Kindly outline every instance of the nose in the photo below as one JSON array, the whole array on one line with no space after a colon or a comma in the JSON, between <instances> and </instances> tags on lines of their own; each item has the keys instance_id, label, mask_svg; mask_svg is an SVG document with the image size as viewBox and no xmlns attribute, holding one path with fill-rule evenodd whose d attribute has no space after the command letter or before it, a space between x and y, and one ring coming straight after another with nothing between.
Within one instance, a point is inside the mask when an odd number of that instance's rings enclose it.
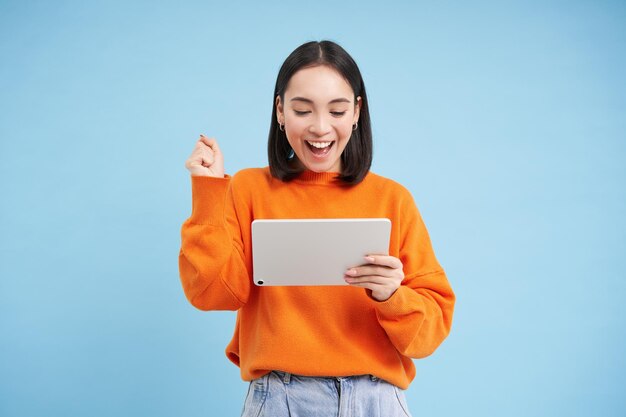
<instances>
[{"instance_id":1,"label":"nose","mask_svg":"<svg viewBox=\"0 0 626 417\"><path fill-rule=\"evenodd\" d=\"M330 132L331 128L331 123L323 114L319 114L314 119L312 123L309 128L310 132L315 134L318 136L322 136Z\"/></svg>"}]
</instances>

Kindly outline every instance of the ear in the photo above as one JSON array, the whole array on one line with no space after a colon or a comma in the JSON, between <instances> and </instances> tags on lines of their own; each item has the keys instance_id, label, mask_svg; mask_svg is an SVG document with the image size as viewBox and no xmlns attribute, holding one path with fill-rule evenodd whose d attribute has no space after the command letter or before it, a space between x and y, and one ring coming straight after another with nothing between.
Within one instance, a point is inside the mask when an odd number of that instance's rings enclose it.
<instances>
[{"instance_id":1,"label":"ear","mask_svg":"<svg viewBox=\"0 0 626 417\"><path fill-rule=\"evenodd\" d=\"M355 108L354 113L353 124L359 121L360 111L362 104L362 100L361 96L358 96L356 99Z\"/></svg>"},{"instance_id":2,"label":"ear","mask_svg":"<svg viewBox=\"0 0 626 417\"><path fill-rule=\"evenodd\" d=\"M277 122L280 124L284 124L284 112L283 105L280 98L280 95L277 95L276 98L275 102L276 108Z\"/></svg>"}]
</instances>

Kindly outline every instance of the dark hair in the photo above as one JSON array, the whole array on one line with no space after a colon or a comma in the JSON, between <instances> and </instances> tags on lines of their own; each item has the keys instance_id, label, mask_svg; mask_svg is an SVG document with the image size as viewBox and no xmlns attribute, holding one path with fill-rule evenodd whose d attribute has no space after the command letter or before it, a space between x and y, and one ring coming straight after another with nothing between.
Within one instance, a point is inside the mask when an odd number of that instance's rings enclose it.
<instances>
[{"instance_id":1,"label":"dark hair","mask_svg":"<svg viewBox=\"0 0 626 417\"><path fill-rule=\"evenodd\" d=\"M341 156L342 171L336 178L350 184L357 184L362 181L371 167L373 146L371 127L367 98L364 83L357 64L347 52L339 45L331 41L325 40L319 42L313 41L302 44L289 55L281 67L278 74L273 97L272 114L268 143L268 156L271 175L287 182L299 175L303 170L294 167L291 161L293 151L287 139L285 132L280 130L277 122L275 101L278 95L284 103L284 94L290 79L300 69L321 65L325 65L335 70L345 78L353 90L355 102L357 97L361 96L361 105L358 126L353 132Z\"/></svg>"}]
</instances>

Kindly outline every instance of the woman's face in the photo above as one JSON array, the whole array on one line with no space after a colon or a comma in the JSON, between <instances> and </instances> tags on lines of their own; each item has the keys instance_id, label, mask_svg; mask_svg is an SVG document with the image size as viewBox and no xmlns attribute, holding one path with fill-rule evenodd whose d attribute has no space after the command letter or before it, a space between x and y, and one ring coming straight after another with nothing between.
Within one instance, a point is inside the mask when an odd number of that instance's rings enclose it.
<instances>
[{"instance_id":1,"label":"woman's face","mask_svg":"<svg viewBox=\"0 0 626 417\"><path fill-rule=\"evenodd\" d=\"M298 70L289 81L284 96L284 104L278 95L276 100L278 124L283 124L287 138L300 164L309 170L316 172L341 172L341 155L351 137L353 126L358 120L362 97L357 97L357 103L354 102L354 93L348 82L336 71L328 66L321 65Z\"/></svg>"}]
</instances>

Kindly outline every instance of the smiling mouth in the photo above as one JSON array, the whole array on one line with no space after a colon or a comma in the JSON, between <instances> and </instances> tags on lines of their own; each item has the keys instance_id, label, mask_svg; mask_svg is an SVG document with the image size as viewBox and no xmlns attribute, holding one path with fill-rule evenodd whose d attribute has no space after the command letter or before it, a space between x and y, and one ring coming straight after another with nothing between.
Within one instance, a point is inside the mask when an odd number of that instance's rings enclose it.
<instances>
[{"instance_id":1,"label":"smiling mouth","mask_svg":"<svg viewBox=\"0 0 626 417\"><path fill-rule=\"evenodd\" d=\"M327 154L335 143L334 141L318 142L309 141L305 141L310 151L316 156L323 156Z\"/></svg>"}]
</instances>

